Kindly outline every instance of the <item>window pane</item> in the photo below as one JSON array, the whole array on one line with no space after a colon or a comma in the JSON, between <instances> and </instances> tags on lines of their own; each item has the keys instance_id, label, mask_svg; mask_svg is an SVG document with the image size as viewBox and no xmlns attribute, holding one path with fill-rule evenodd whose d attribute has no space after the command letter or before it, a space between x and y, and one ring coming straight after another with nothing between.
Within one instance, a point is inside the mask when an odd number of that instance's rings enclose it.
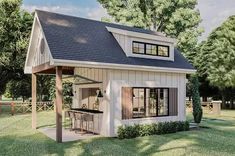
<instances>
[{"instance_id":1,"label":"window pane","mask_svg":"<svg viewBox=\"0 0 235 156\"><path fill-rule=\"evenodd\" d=\"M133 116L134 118L139 117L143 117L145 116L144 101L145 97L144 96L144 89L140 88L142 89L134 88L133 91Z\"/></svg>"},{"instance_id":2,"label":"window pane","mask_svg":"<svg viewBox=\"0 0 235 156\"><path fill-rule=\"evenodd\" d=\"M151 49L146 49L146 54L150 54L151 56L152 52Z\"/></svg>"},{"instance_id":3,"label":"window pane","mask_svg":"<svg viewBox=\"0 0 235 156\"><path fill-rule=\"evenodd\" d=\"M146 54L150 54L151 55L152 54L151 49L151 45L147 44L146 45Z\"/></svg>"},{"instance_id":4,"label":"window pane","mask_svg":"<svg viewBox=\"0 0 235 156\"><path fill-rule=\"evenodd\" d=\"M156 102L157 98L156 89L146 89L146 116L156 116L156 108L157 100Z\"/></svg>"},{"instance_id":5,"label":"window pane","mask_svg":"<svg viewBox=\"0 0 235 156\"><path fill-rule=\"evenodd\" d=\"M146 49L151 49L151 45L150 44L146 44Z\"/></svg>"},{"instance_id":6,"label":"window pane","mask_svg":"<svg viewBox=\"0 0 235 156\"><path fill-rule=\"evenodd\" d=\"M161 56L169 56L169 54L168 47L162 46L158 46L158 55Z\"/></svg>"},{"instance_id":7,"label":"window pane","mask_svg":"<svg viewBox=\"0 0 235 156\"><path fill-rule=\"evenodd\" d=\"M151 50L152 55L157 55L157 49L156 45L152 45Z\"/></svg>"},{"instance_id":8,"label":"window pane","mask_svg":"<svg viewBox=\"0 0 235 156\"><path fill-rule=\"evenodd\" d=\"M140 43L137 44L139 44L139 48L145 49L144 48L144 44Z\"/></svg>"},{"instance_id":9,"label":"window pane","mask_svg":"<svg viewBox=\"0 0 235 156\"><path fill-rule=\"evenodd\" d=\"M139 53L139 48L135 47L133 47L133 52L135 53Z\"/></svg>"},{"instance_id":10,"label":"window pane","mask_svg":"<svg viewBox=\"0 0 235 156\"><path fill-rule=\"evenodd\" d=\"M144 54L144 48L139 48L139 53Z\"/></svg>"},{"instance_id":11,"label":"window pane","mask_svg":"<svg viewBox=\"0 0 235 156\"><path fill-rule=\"evenodd\" d=\"M138 47L138 43L133 42L133 47Z\"/></svg>"},{"instance_id":12,"label":"window pane","mask_svg":"<svg viewBox=\"0 0 235 156\"><path fill-rule=\"evenodd\" d=\"M168 115L168 89L158 89L158 116L167 115Z\"/></svg>"}]
</instances>

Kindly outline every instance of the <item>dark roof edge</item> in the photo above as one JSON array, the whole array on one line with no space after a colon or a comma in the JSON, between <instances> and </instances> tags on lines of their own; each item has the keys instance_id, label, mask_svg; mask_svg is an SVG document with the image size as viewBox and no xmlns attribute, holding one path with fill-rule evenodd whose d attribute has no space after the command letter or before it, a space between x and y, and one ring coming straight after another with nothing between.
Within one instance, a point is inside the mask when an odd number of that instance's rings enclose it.
<instances>
[{"instance_id":1,"label":"dark roof edge","mask_svg":"<svg viewBox=\"0 0 235 156\"><path fill-rule=\"evenodd\" d=\"M149 66L137 65L123 64L107 63L99 62L85 61L67 60L57 59L53 59L53 65L58 66L64 66L81 67L90 67L99 68L116 69L131 70L148 71L153 71L157 72L158 71L163 72L167 72L172 73L172 72L176 73L180 73L191 74L196 72L196 70L194 69L183 68L171 67L159 67Z\"/></svg>"}]
</instances>

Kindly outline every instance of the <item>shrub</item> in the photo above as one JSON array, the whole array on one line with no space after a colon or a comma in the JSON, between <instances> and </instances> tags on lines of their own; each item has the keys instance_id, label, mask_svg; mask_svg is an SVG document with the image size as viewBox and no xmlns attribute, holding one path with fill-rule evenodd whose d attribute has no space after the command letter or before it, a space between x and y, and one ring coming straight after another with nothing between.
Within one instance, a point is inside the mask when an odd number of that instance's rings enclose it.
<instances>
[{"instance_id":1,"label":"shrub","mask_svg":"<svg viewBox=\"0 0 235 156\"><path fill-rule=\"evenodd\" d=\"M139 136L144 136L153 135L155 130L154 127L154 125L152 124L146 125L148 124L144 125L141 125L139 131Z\"/></svg>"},{"instance_id":2,"label":"shrub","mask_svg":"<svg viewBox=\"0 0 235 156\"><path fill-rule=\"evenodd\" d=\"M135 125L133 126L119 126L118 129L118 136L120 139L129 138L134 138L138 136L140 136L139 133L140 130L139 129L140 125Z\"/></svg>"},{"instance_id":3,"label":"shrub","mask_svg":"<svg viewBox=\"0 0 235 156\"><path fill-rule=\"evenodd\" d=\"M190 83L192 84L192 96L193 106L193 110L194 122L198 124L201 122L203 112L202 111L200 98L199 89L199 83L197 75L192 75L190 79Z\"/></svg>"},{"instance_id":4,"label":"shrub","mask_svg":"<svg viewBox=\"0 0 235 156\"><path fill-rule=\"evenodd\" d=\"M157 134L159 135L162 134L174 133L178 131L185 131L189 130L189 122L187 121L176 121L174 122L164 122L149 124L142 125L124 126L119 126L118 129L118 138L122 139L127 138L125 139L134 138L140 136L147 136Z\"/></svg>"}]
</instances>

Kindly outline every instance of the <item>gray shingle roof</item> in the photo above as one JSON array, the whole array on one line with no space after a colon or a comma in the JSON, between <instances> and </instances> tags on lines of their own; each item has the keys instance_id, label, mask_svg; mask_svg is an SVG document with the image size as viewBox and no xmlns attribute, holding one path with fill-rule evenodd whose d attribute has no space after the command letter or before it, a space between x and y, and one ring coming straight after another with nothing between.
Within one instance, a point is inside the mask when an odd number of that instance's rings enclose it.
<instances>
[{"instance_id":1,"label":"gray shingle roof","mask_svg":"<svg viewBox=\"0 0 235 156\"><path fill-rule=\"evenodd\" d=\"M135 65L157 67L182 68L180 69L194 69L192 65L181 55L179 51L175 49L175 62L170 61L151 59L131 57L127 57L122 49L111 33L106 29L106 26L137 32L158 35L160 35L155 32L138 28L123 26L121 25L108 23L81 18L42 11L36 10L37 14L43 30L51 52L53 58L56 59L97 62L104 63L109 63L129 65Z\"/></svg>"}]
</instances>

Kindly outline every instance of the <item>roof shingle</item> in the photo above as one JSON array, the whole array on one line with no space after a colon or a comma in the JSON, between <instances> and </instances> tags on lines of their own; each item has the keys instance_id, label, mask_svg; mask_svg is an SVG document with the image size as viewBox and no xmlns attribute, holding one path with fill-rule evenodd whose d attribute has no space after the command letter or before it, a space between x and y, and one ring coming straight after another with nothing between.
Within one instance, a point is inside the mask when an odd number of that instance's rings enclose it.
<instances>
[{"instance_id":1,"label":"roof shingle","mask_svg":"<svg viewBox=\"0 0 235 156\"><path fill-rule=\"evenodd\" d=\"M128 65L159 67L177 68L184 69L194 69L194 67L190 64L188 62L177 49L175 49L174 62L170 61L151 59L132 57L127 57L122 49L111 33L106 29L106 26L131 31L150 34L159 35L158 33L151 31L138 28L130 27L97 21L76 17L64 15L43 11L36 10L37 14L47 41L53 58L56 59L70 60L81 61L87 61L103 63L110 63Z\"/></svg>"}]
</instances>

